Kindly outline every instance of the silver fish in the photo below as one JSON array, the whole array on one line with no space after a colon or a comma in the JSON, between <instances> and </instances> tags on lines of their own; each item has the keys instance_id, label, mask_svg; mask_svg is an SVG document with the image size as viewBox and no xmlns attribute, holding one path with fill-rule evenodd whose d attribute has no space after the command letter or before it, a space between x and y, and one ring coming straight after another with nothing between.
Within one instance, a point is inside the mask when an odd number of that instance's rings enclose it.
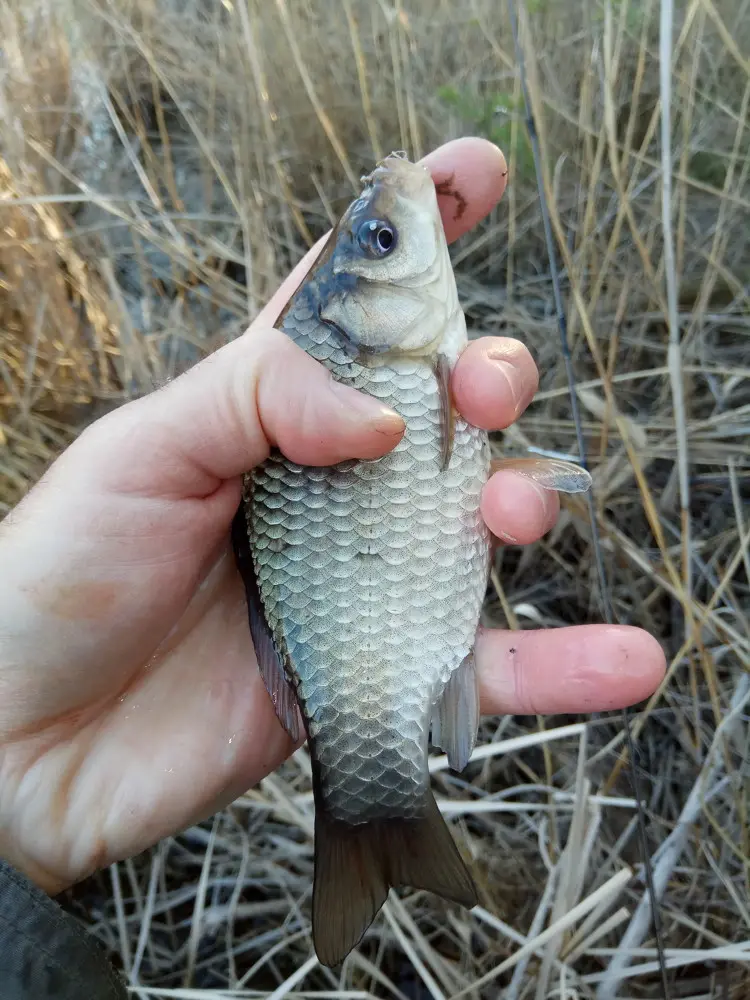
<instances>
[{"instance_id":1,"label":"silver fish","mask_svg":"<svg viewBox=\"0 0 750 1000\"><path fill-rule=\"evenodd\" d=\"M327 468L298 466L277 452L244 478L243 500L233 528L235 555L246 589L251 630L260 670L280 721L295 740L299 738L297 705L304 721L312 764L316 815L312 937L321 963L336 966L361 939L393 887L412 885L469 908L477 902L476 887L432 796L428 767L428 741L444 750L456 771L465 768L475 743L480 711L472 650L490 569L491 536L480 514L480 497L491 468L487 433L467 423L452 407L449 389L450 372L468 341L433 182L427 169L393 153L379 163L347 210L280 320L282 330L340 381L368 393L400 413L407 428L395 450L375 461L349 461Z\"/></svg>"}]
</instances>

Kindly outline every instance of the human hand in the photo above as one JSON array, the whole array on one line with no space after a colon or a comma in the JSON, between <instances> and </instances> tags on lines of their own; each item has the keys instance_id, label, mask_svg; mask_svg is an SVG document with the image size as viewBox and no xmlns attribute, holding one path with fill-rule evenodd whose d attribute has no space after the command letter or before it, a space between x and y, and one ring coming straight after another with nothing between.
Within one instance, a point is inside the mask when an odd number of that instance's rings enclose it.
<instances>
[{"instance_id":1,"label":"human hand","mask_svg":"<svg viewBox=\"0 0 750 1000\"><path fill-rule=\"evenodd\" d=\"M300 464L329 464L348 458L376 458L396 446L404 428L399 416L340 384L271 325L315 256L313 247L246 333L165 387L122 407L87 428L0 527L0 854L53 894L114 860L125 858L225 806L278 765L294 748L276 718L255 663L244 593L229 546L230 523L240 500L240 474L263 460L274 445ZM665 671L664 655L653 637L634 627L583 626L533 632L480 631L476 648L483 713L546 713L602 711L635 703L654 691ZM522 413L538 388L538 372L526 347L508 338L484 338L467 347L451 377L455 403L468 421L488 429L504 429ZM441 198L448 240L456 239L492 209L505 187L505 162L497 149L481 139L451 142L425 158L437 182L451 176L468 203L458 222L453 198ZM483 494L483 515L497 537L524 545L552 528L558 513L558 497L510 470L493 475Z\"/></svg>"}]
</instances>

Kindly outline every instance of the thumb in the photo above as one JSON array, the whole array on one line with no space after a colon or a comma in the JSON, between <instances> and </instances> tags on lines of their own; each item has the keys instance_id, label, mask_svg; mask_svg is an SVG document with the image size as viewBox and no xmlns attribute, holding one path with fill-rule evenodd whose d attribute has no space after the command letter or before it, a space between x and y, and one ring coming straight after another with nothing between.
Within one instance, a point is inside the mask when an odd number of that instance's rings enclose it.
<instances>
[{"instance_id":1,"label":"thumb","mask_svg":"<svg viewBox=\"0 0 750 1000\"><path fill-rule=\"evenodd\" d=\"M110 490L161 496L202 497L214 492L223 481L237 476L264 461L273 445L292 461L308 465L329 465L351 458L369 459L380 457L396 446L404 431L403 418L377 400L333 380L329 372L276 328L253 328L162 388L117 409L92 425L77 439L83 449L99 444L95 475L99 485Z\"/></svg>"}]
</instances>

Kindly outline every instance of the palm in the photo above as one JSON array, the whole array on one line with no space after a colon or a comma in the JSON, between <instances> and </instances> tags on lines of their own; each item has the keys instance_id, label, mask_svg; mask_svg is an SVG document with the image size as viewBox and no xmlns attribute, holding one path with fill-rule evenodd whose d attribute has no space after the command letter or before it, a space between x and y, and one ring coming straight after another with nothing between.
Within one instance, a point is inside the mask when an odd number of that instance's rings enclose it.
<instances>
[{"instance_id":1,"label":"palm","mask_svg":"<svg viewBox=\"0 0 750 1000\"><path fill-rule=\"evenodd\" d=\"M256 782L291 751L291 743L277 722L257 669L248 627L244 592L227 543L216 556L211 553L213 535L229 530L226 520L202 535L203 511L190 530L191 511L181 531L174 534L175 510L163 522L151 520L135 547L129 541L127 565L110 564L110 575L119 577L121 594L136 593L139 599L128 604L119 635L109 628L104 645L89 648L85 659L75 649L68 660L57 660L56 676L47 678L62 711L46 720L41 702L36 717L29 717L7 752L19 797L32 785L37 790L18 812L24 827L14 832L32 862L51 872L70 871L73 879L97 866L102 858L118 857L144 848L160 837L210 813ZM115 508L103 523L101 546L115 523L130 521L130 535L139 536L132 512ZM65 583L69 614L76 584ZM174 566L181 566L181 579L175 577ZM144 576L144 566L151 562L152 570Z\"/></svg>"}]
</instances>

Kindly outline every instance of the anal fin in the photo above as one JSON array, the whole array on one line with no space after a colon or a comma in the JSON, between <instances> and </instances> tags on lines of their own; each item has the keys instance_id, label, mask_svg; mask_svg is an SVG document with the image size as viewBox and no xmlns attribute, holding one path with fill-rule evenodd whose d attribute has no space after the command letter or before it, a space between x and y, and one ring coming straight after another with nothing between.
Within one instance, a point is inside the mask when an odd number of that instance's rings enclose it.
<instances>
[{"instance_id":1,"label":"anal fin","mask_svg":"<svg viewBox=\"0 0 750 1000\"><path fill-rule=\"evenodd\" d=\"M352 825L334 821L327 816L324 808L316 808L315 841L315 874L313 896L313 936L316 953L322 964L331 967L339 964L360 941L385 901L390 889L406 886L432 892L445 899L470 908L478 902L476 887L432 795L428 792L423 816L416 819L395 819Z\"/></svg>"},{"instance_id":2,"label":"anal fin","mask_svg":"<svg viewBox=\"0 0 750 1000\"><path fill-rule=\"evenodd\" d=\"M266 620L256 578L249 541L244 497L233 519L231 535L236 565L244 584L248 611L249 626L260 673L280 723L294 742L299 742L300 729L296 695L292 686L286 676L283 665Z\"/></svg>"},{"instance_id":3,"label":"anal fin","mask_svg":"<svg viewBox=\"0 0 750 1000\"><path fill-rule=\"evenodd\" d=\"M466 767L475 746L480 715L478 686L473 652L472 651L452 673L433 711L431 723L431 743L446 753L450 767L458 772Z\"/></svg>"}]
</instances>

